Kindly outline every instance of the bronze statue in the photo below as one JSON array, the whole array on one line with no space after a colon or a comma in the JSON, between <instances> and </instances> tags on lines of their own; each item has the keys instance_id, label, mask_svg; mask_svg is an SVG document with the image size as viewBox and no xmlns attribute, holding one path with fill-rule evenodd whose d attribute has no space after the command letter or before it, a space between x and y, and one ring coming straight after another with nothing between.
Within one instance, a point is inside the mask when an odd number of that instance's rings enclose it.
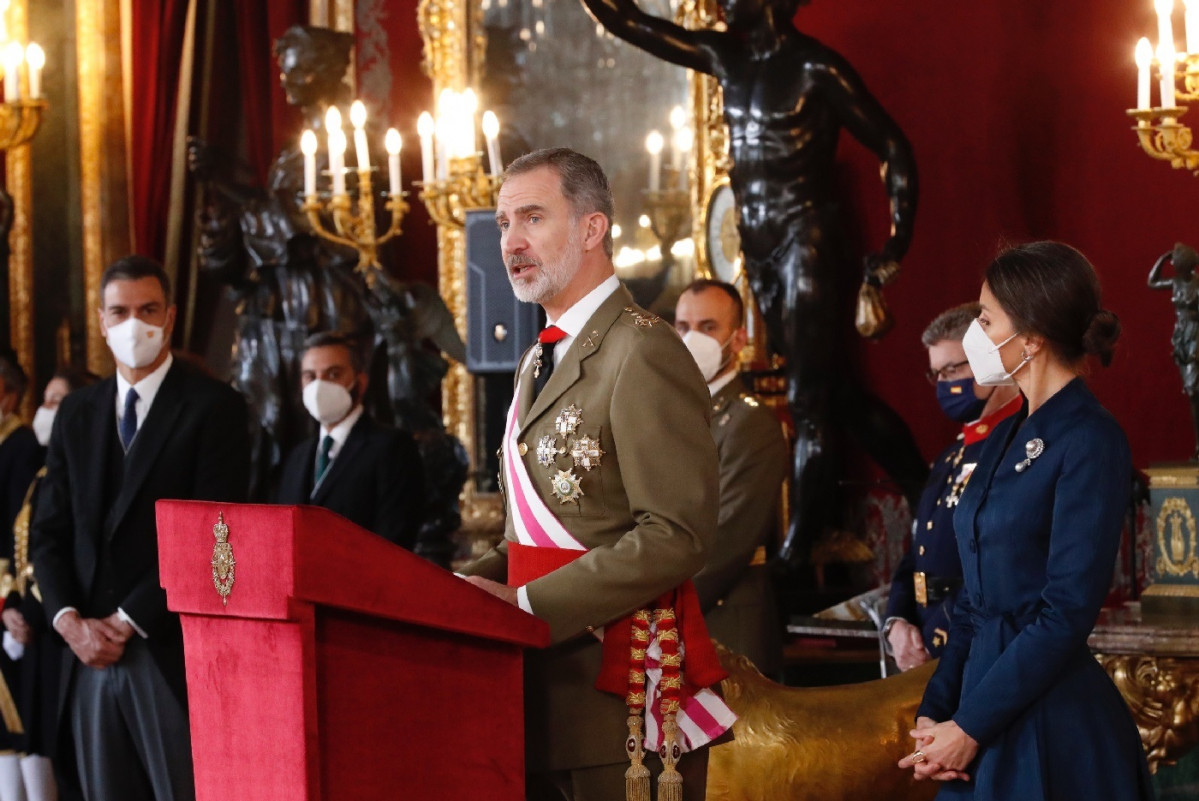
<instances>
[{"instance_id":1,"label":"bronze statue","mask_svg":"<svg viewBox=\"0 0 1199 801\"><path fill-rule=\"evenodd\" d=\"M865 281L876 288L893 278L910 243L917 196L915 159L906 138L842 56L794 27L792 17L805 0L718 0L728 30L690 30L640 11L634 0L582 0L595 17L615 35L669 62L716 77L721 86L732 160L730 179L739 215L738 224L747 276L764 316L771 348L785 357L789 405L796 431L790 524L782 556L791 558L829 527L835 514L839 450L831 441L835 429L847 430L899 484L913 505L928 471L906 425L892 410L848 375L850 359L842 341L841 284L847 260L840 231L834 188L834 160L842 127L878 156L891 205L891 234L879 253L865 258Z\"/></svg>"},{"instance_id":2,"label":"bronze statue","mask_svg":"<svg viewBox=\"0 0 1199 801\"><path fill-rule=\"evenodd\" d=\"M1179 369L1184 391L1189 399L1196 446L1191 458L1199 462L1199 277L1194 273L1199 261L1199 252L1181 243L1176 243L1173 250L1162 255L1152 267L1148 277L1148 286L1152 289L1170 290L1176 315L1176 319L1172 339L1173 357ZM1163 265L1168 261L1172 263L1175 275L1171 278L1162 278Z\"/></svg>"},{"instance_id":3,"label":"bronze statue","mask_svg":"<svg viewBox=\"0 0 1199 801\"><path fill-rule=\"evenodd\" d=\"M370 352L373 369L387 379L373 382L369 403L377 420L394 422L414 433L424 457L430 508L417 545L418 552L449 563L447 533L458 528L457 497L466 475L466 455L459 442L445 433L438 409L430 403L447 368L440 351L464 361L464 348L451 316L435 289L397 281L376 264L369 279L356 269L357 253L316 236L302 210L303 156L294 142L283 150L271 167L266 186L256 186L236 176L226 160L198 137L189 139L189 167L203 187L198 213L200 266L229 285L238 303L238 323L233 354L233 384L247 396L254 432L252 497L264 498L282 454L306 435L310 423L299 394L299 357L308 334L332 329L363 343ZM352 35L322 28L295 25L280 36L274 48L288 102L301 108L307 128L322 132L325 114L330 105L346 106L350 89L344 80L354 42ZM327 169L327 152L318 153L318 170Z\"/></svg>"}]
</instances>

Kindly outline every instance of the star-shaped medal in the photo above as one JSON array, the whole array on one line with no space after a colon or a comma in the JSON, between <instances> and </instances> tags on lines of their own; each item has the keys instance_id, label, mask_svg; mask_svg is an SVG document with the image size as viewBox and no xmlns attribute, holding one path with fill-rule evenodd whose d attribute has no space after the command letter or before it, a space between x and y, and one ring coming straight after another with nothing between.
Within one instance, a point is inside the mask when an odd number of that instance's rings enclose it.
<instances>
[{"instance_id":1,"label":"star-shaped medal","mask_svg":"<svg viewBox=\"0 0 1199 801\"><path fill-rule=\"evenodd\" d=\"M600 466L601 459L604 454L597 439L587 436L582 436L572 441L570 447L570 454L574 461L574 465L582 467L587 471Z\"/></svg>"},{"instance_id":2,"label":"star-shaped medal","mask_svg":"<svg viewBox=\"0 0 1199 801\"><path fill-rule=\"evenodd\" d=\"M550 477L552 494L558 499L561 504L572 503L577 503L579 498L584 494L580 484L580 478L571 471L560 470L554 475Z\"/></svg>"}]
</instances>

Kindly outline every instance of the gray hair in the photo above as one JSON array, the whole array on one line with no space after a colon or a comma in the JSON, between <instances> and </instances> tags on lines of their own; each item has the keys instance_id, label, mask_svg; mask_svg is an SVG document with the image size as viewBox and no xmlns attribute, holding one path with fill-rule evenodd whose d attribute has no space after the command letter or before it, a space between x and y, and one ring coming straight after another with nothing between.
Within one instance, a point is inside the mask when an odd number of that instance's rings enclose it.
<instances>
[{"instance_id":1,"label":"gray hair","mask_svg":"<svg viewBox=\"0 0 1199 801\"><path fill-rule=\"evenodd\" d=\"M602 213L609 224L603 244L605 254L611 259L613 252L612 226L614 215L614 201L607 178L599 164L590 158L568 148L546 148L524 155L509 164L504 173L505 180L513 176L528 173L543 167L549 167L555 170L560 179L562 193L571 205L576 217L596 212Z\"/></svg>"},{"instance_id":2,"label":"gray hair","mask_svg":"<svg viewBox=\"0 0 1199 801\"><path fill-rule=\"evenodd\" d=\"M981 312L980 303L973 302L956 306L939 314L926 328L922 334L921 341L926 348L930 348L939 342L948 340L958 342L962 340L971 323L978 317Z\"/></svg>"}]
</instances>

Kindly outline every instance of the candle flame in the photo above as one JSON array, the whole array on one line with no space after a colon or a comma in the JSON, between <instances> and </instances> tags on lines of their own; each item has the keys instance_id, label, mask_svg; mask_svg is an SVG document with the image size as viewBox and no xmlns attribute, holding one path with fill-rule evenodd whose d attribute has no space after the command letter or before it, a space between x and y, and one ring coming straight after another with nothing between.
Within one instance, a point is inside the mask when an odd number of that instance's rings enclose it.
<instances>
[{"instance_id":1,"label":"candle flame","mask_svg":"<svg viewBox=\"0 0 1199 801\"><path fill-rule=\"evenodd\" d=\"M366 123L367 115L367 111L364 103L360 100L356 100L351 104L350 115L351 123L355 129L362 129Z\"/></svg>"},{"instance_id":2,"label":"candle flame","mask_svg":"<svg viewBox=\"0 0 1199 801\"><path fill-rule=\"evenodd\" d=\"M481 124L484 135L488 140L493 140L498 136L500 127L498 119L493 111L487 110L483 115Z\"/></svg>"},{"instance_id":3,"label":"candle flame","mask_svg":"<svg viewBox=\"0 0 1199 801\"><path fill-rule=\"evenodd\" d=\"M5 47L3 57L4 65L7 70L17 70L24 57L24 49L17 41L12 41Z\"/></svg>"},{"instance_id":4,"label":"candle flame","mask_svg":"<svg viewBox=\"0 0 1199 801\"><path fill-rule=\"evenodd\" d=\"M30 43L26 49L25 53L25 57L30 67L36 70L42 69L45 64L45 54L43 49L36 43Z\"/></svg>"},{"instance_id":5,"label":"candle flame","mask_svg":"<svg viewBox=\"0 0 1199 801\"><path fill-rule=\"evenodd\" d=\"M1169 15L1172 13L1174 6L1174 0L1155 0L1155 9L1159 15Z\"/></svg>"},{"instance_id":6,"label":"candle flame","mask_svg":"<svg viewBox=\"0 0 1199 801\"><path fill-rule=\"evenodd\" d=\"M432 115L426 111L419 114L417 125L418 133L423 139L433 135L435 128L435 124Z\"/></svg>"},{"instance_id":7,"label":"candle flame","mask_svg":"<svg viewBox=\"0 0 1199 801\"><path fill-rule=\"evenodd\" d=\"M340 111L336 106L330 105L327 111L325 120L326 126L326 130L331 136L334 131L340 131L342 124L342 120Z\"/></svg>"},{"instance_id":8,"label":"candle flame","mask_svg":"<svg viewBox=\"0 0 1199 801\"><path fill-rule=\"evenodd\" d=\"M676 105L671 110L669 114L669 120L672 130L678 131L683 128L686 123L686 114L684 110L680 105Z\"/></svg>"},{"instance_id":9,"label":"candle flame","mask_svg":"<svg viewBox=\"0 0 1199 801\"><path fill-rule=\"evenodd\" d=\"M649 153L655 155L661 153L664 145L664 140L662 134L656 130L652 130L646 138L646 148Z\"/></svg>"},{"instance_id":10,"label":"candle flame","mask_svg":"<svg viewBox=\"0 0 1199 801\"><path fill-rule=\"evenodd\" d=\"M395 155L401 152L402 146L402 137L396 128L389 128L385 135L385 148L390 155Z\"/></svg>"},{"instance_id":11,"label":"candle flame","mask_svg":"<svg viewBox=\"0 0 1199 801\"><path fill-rule=\"evenodd\" d=\"M312 156L316 153L318 145L315 133L310 129L305 129L302 134L300 140L300 147L303 154L307 156Z\"/></svg>"}]
</instances>

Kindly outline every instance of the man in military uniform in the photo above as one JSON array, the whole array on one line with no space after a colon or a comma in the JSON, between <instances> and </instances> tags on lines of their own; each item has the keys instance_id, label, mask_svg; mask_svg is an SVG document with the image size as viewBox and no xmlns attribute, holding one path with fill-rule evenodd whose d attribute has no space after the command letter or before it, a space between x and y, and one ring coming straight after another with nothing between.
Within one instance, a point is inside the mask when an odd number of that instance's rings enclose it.
<instances>
[{"instance_id":1,"label":"man in military uniform","mask_svg":"<svg viewBox=\"0 0 1199 801\"><path fill-rule=\"evenodd\" d=\"M766 562L767 552L777 544L779 525L778 507L787 467L787 446L778 418L755 397L747 393L738 373L739 355L748 339L741 296L731 284L700 278L683 291L676 306L675 325L707 381L712 403L711 431L719 456L720 504L717 535L705 567L694 579L709 630L718 642L750 659L765 675L776 677L782 666L782 633Z\"/></svg>"},{"instance_id":2,"label":"man in military uniform","mask_svg":"<svg viewBox=\"0 0 1199 801\"><path fill-rule=\"evenodd\" d=\"M643 742L632 673L650 677L641 696L647 754L670 736L672 723L651 682L659 648L663 680L676 668L667 634L676 623L686 648L681 669L689 686L709 687L721 677L689 578L702 568L717 526L717 452L708 431L710 399L698 369L669 325L638 307L616 278L611 259L612 195L602 171L594 161L564 148L534 152L508 166L496 211L504 260L517 298L542 305L550 324L521 362L501 456L507 515L504 541L465 570L469 581L547 621L553 645L526 657L527 786L529 799L617 799L625 796L626 769L648 797L650 770L661 771L660 783L675 783L682 774L684 799L704 798L707 742L730 727L734 716L710 690L686 693L675 721L682 745L698 752L684 754L675 769L671 748L665 761L635 754L631 768L624 742ZM637 648L639 633L648 630L650 645Z\"/></svg>"},{"instance_id":3,"label":"man in military uniform","mask_svg":"<svg viewBox=\"0 0 1199 801\"><path fill-rule=\"evenodd\" d=\"M909 670L939 656L950 635L949 618L961 581L961 569L953 523L954 511L988 434L1000 421L1021 409L1021 396L1016 386L983 387L976 384L960 340L980 310L976 302L952 308L933 319L921 337L929 358L928 380L936 387L937 401L947 416L963 425L957 440L936 458L931 466L931 473L914 516L912 542L893 576L883 632L888 647L901 671Z\"/></svg>"}]
</instances>

